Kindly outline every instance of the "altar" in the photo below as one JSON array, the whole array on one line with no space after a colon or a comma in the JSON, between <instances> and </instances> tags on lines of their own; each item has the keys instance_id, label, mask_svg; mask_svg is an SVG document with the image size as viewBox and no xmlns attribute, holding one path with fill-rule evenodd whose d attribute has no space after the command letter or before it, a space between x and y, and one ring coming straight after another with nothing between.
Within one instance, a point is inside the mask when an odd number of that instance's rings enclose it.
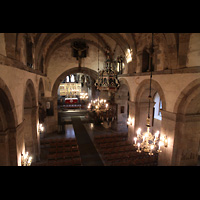
<instances>
[{"instance_id":1,"label":"altar","mask_svg":"<svg viewBox=\"0 0 200 200\"><path fill-rule=\"evenodd\" d=\"M78 98L65 98L65 104L74 104L78 103Z\"/></svg>"}]
</instances>

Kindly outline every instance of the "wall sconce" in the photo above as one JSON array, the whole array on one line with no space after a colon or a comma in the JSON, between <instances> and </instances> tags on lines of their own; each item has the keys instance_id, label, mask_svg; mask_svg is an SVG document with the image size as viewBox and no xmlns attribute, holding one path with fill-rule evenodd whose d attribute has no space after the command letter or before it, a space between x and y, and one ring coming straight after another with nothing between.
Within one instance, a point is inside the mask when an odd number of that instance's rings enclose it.
<instances>
[{"instance_id":1,"label":"wall sconce","mask_svg":"<svg viewBox=\"0 0 200 200\"><path fill-rule=\"evenodd\" d=\"M40 133L44 131L44 128L43 124L39 124L39 131Z\"/></svg>"},{"instance_id":2,"label":"wall sconce","mask_svg":"<svg viewBox=\"0 0 200 200\"><path fill-rule=\"evenodd\" d=\"M32 157L28 155L30 153L26 152L26 154L23 154L22 152L21 157L21 166L30 166L32 162Z\"/></svg>"},{"instance_id":3,"label":"wall sconce","mask_svg":"<svg viewBox=\"0 0 200 200\"><path fill-rule=\"evenodd\" d=\"M134 124L134 118L131 119L130 116L127 121L127 125L129 125L133 126Z\"/></svg>"}]
</instances>

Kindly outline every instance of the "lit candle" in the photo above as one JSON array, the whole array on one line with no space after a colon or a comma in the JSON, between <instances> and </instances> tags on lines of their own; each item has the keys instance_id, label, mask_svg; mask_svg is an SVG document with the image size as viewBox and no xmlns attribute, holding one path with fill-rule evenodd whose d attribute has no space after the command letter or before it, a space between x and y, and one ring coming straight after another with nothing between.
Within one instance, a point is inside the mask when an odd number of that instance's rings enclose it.
<instances>
[{"instance_id":1,"label":"lit candle","mask_svg":"<svg viewBox=\"0 0 200 200\"><path fill-rule=\"evenodd\" d=\"M159 132L158 130L155 134L155 138L156 140L159 136Z\"/></svg>"},{"instance_id":2,"label":"lit candle","mask_svg":"<svg viewBox=\"0 0 200 200\"><path fill-rule=\"evenodd\" d=\"M143 143L145 140L145 134L143 137Z\"/></svg>"},{"instance_id":3,"label":"lit candle","mask_svg":"<svg viewBox=\"0 0 200 200\"><path fill-rule=\"evenodd\" d=\"M140 143L138 143L138 148L137 152L141 153L139 152L141 152L140 147Z\"/></svg>"},{"instance_id":4,"label":"lit candle","mask_svg":"<svg viewBox=\"0 0 200 200\"><path fill-rule=\"evenodd\" d=\"M151 149L149 155L153 155L152 151L154 147L154 145L151 145L150 148Z\"/></svg>"},{"instance_id":5,"label":"lit candle","mask_svg":"<svg viewBox=\"0 0 200 200\"><path fill-rule=\"evenodd\" d=\"M134 118L132 118L131 123L133 126L134 124Z\"/></svg>"},{"instance_id":6,"label":"lit candle","mask_svg":"<svg viewBox=\"0 0 200 200\"><path fill-rule=\"evenodd\" d=\"M162 152L160 149L161 146L163 146L163 142L161 141L159 141L158 145L159 147L157 151L160 152Z\"/></svg>"},{"instance_id":7,"label":"lit candle","mask_svg":"<svg viewBox=\"0 0 200 200\"><path fill-rule=\"evenodd\" d=\"M134 137L135 145L137 141L137 137Z\"/></svg>"},{"instance_id":8,"label":"lit candle","mask_svg":"<svg viewBox=\"0 0 200 200\"><path fill-rule=\"evenodd\" d=\"M167 137L166 135L164 141L164 146L167 147L168 146L168 142Z\"/></svg>"},{"instance_id":9,"label":"lit candle","mask_svg":"<svg viewBox=\"0 0 200 200\"><path fill-rule=\"evenodd\" d=\"M138 128L137 133L137 137L139 137L141 130L141 128Z\"/></svg>"}]
</instances>

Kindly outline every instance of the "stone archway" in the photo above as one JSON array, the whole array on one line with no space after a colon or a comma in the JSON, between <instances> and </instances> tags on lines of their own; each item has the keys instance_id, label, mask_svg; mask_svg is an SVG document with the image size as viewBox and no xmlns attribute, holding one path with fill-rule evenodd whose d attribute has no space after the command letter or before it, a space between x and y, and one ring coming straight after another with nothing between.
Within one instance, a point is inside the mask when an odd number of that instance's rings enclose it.
<instances>
[{"instance_id":1,"label":"stone archway","mask_svg":"<svg viewBox=\"0 0 200 200\"><path fill-rule=\"evenodd\" d=\"M115 128L119 131L122 130L126 130L127 128L127 121L129 114L129 107L130 93L130 89L128 83L126 79L121 78L120 81L120 87L118 91L116 92L115 97L115 102L117 105L117 121L114 128Z\"/></svg>"},{"instance_id":2,"label":"stone archway","mask_svg":"<svg viewBox=\"0 0 200 200\"><path fill-rule=\"evenodd\" d=\"M148 79L144 79L137 88L136 90L135 101L135 114L136 112L135 120L135 124L136 128L141 127L144 131L146 128L146 122L148 106L148 99L150 86L149 82L150 80ZM154 105L153 98L157 92L159 94L160 98L162 101L162 110L166 110L166 102L164 93L159 83L156 81L152 79L151 88L151 92L152 100L150 104L150 114L152 130L154 130L154 128L152 125L153 113L153 109Z\"/></svg>"},{"instance_id":3,"label":"stone archway","mask_svg":"<svg viewBox=\"0 0 200 200\"><path fill-rule=\"evenodd\" d=\"M83 73L89 75L93 81L97 79L97 72L91 69L84 67L78 68L80 67L75 67L68 70L67 70L58 76L53 84L52 90L51 93L51 97L45 98L46 102L51 102L51 108L53 112L53 115L51 116L47 116L45 120L46 126L46 134L50 133L51 132L57 132L58 130L58 116L57 99L57 93L59 85L64 79L68 75L75 73ZM92 88L92 94L95 88L95 87Z\"/></svg>"},{"instance_id":4,"label":"stone archway","mask_svg":"<svg viewBox=\"0 0 200 200\"><path fill-rule=\"evenodd\" d=\"M198 163L198 158L200 154L199 152L200 146L200 102L200 79L196 79L189 84L180 94L175 105L174 110L177 114L177 120L175 130L174 140L173 161L173 165L180 165L184 166L191 165L197 165Z\"/></svg>"},{"instance_id":5,"label":"stone archway","mask_svg":"<svg viewBox=\"0 0 200 200\"><path fill-rule=\"evenodd\" d=\"M24 132L25 152L27 152L27 150L32 157L33 157L33 161L37 160L39 157L39 153L38 142L37 137L38 139L37 125L37 121L38 113L36 99L36 94L33 82L29 79L28 81L27 79L24 95Z\"/></svg>"},{"instance_id":6,"label":"stone archway","mask_svg":"<svg viewBox=\"0 0 200 200\"><path fill-rule=\"evenodd\" d=\"M20 156L20 146L17 144L21 141L17 141L19 134L16 134L17 120L17 118L13 99L9 90L2 79L0 79L0 165L2 166L6 166L11 165L9 166L14 166L18 165L18 159Z\"/></svg>"},{"instance_id":7,"label":"stone archway","mask_svg":"<svg viewBox=\"0 0 200 200\"><path fill-rule=\"evenodd\" d=\"M77 68L79 67L76 67L72 68L64 72L58 77L54 83L52 91L52 97L56 97L57 95L57 90L59 85L64 78L68 75L75 73L82 73L87 74L94 80L98 79L97 78L97 74L98 76L97 72L91 69L85 67Z\"/></svg>"}]
</instances>

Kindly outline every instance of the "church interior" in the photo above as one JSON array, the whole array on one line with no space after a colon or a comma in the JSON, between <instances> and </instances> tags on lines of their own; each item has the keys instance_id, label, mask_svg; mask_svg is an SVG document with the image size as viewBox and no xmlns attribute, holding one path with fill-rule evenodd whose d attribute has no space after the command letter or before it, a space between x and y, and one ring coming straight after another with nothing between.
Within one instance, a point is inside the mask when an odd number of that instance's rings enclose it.
<instances>
[{"instance_id":1,"label":"church interior","mask_svg":"<svg viewBox=\"0 0 200 200\"><path fill-rule=\"evenodd\" d=\"M200 166L200 33L0 33L0 166L150 166Z\"/></svg>"}]
</instances>

